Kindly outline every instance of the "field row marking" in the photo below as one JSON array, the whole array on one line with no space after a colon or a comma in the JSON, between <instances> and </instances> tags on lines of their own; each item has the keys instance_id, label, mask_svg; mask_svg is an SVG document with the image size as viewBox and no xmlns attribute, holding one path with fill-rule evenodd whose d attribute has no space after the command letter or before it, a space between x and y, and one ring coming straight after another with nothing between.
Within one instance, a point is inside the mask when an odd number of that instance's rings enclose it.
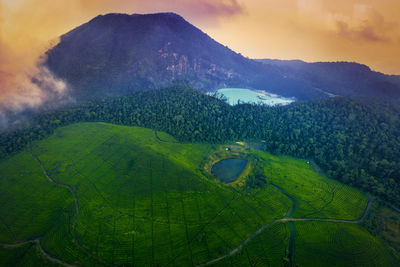
<instances>
[{"instance_id":1,"label":"field row marking","mask_svg":"<svg viewBox=\"0 0 400 267\"><path fill-rule=\"evenodd\" d=\"M33 159L35 159L39 164L41 168L43 173L48 181L57 186L60 187L66 188L72 195L74 199L75 209L75 211L76 215L72 224L72 228L73 238L74 243L81 249L89 256L103 263L104 264L109 265L98 258L92 255L92 253L83 247L79 242L76 236L76 225L79 213L79 204L78 199L75 192L70 185L59 183L57 182L49 176L46 169L45 169L43 164L37 156L33 154L32 150L33 149L29 148L29 151ZM54 262L57 261L61 264L65 266L74 266L67 263L59 259L53 257L48 254L42 247L38 238L37 241L33 240L34 242L39 248L41 252L45 257ZM31 243L32 243L32 240L26 240ZM22 243L25 241L21 242Z\"/></svg>"},{"instance_id":2,"label":"field row marking","mask_svg":"<svg viewBox=\"0 0 400 267\"><path fill-rule=\"evenodd\" d=\"M236 253L243 248L243 246L253 239L256 236L265 230L265 229L278 222L284 222L307 221L320 221L337 222L352 223L356 224L361 222L365 219L373 201L373 197L370 197L367 205L362 216L359 219L355 220L336 219L332 218L283 218L274 220L268 223L260 228L255 232L252 234L244 241L235 248L226 254L210 261L197 265L198 267L201 266L206 266L215 263L224 259L230 257Z\"/></svg>"},{"instance_id":3,"label":"field row marking","mask_svg":"<svg viewBox=\"0 0 400 267\"><path fill-rule=\"evenodd\" d=\"M223 259L231 256L239 251L246 244L257 235L272 225L278 222L284 222L307 221L326 221L337 222L354 223L358 223L362 221L366 216L369 209L372 203L372 198L369 198L367 206L361 218L357 220L351 220L328 218L283 218L274 220L261 227L257 231L252 234L244 241L237 247L230 252L220 257L205 263L199 265L197 266L202 266L211 264L219 261ZM80 245L76 237L76 225L79 213L79 206L78 199L75 192L70 185L59 183L50 177L47 172L39 158L34 155L30 149L31 156L39 163L39 164L44 174L48 181L59 187L63 187L67 189L73 196L75 204L75 209L76 215L74 220L72 226L74 241L81 249L88 253L85 248ZM74 266L60 260L51 256L46 252L45 252L40 243L40 239L35 239L33 240L27 240L16 243L10 244L1 244L7 248L11 248L20 246L31 243L37 245L43 255L52 262L60 264L66 266Z\"/></svg>"},{"instance_id":4,"label":"field row marking","mask_svg":"<svg viewBox=\"0 0 400 267\"><path fill-rule=\"evenodd\" d=\"M40 240L38 237L37 239L29 240L27 240L19 242L7 244L1 244L4 248L9 249L20 247L27 244L32 244L36 245L39 249L42 255L48 260L53 263L59 264L68 267L76 267L76 265L72 265L59 259L52 256L45 251L41 245Z\"/></svg>"}]
</instances>

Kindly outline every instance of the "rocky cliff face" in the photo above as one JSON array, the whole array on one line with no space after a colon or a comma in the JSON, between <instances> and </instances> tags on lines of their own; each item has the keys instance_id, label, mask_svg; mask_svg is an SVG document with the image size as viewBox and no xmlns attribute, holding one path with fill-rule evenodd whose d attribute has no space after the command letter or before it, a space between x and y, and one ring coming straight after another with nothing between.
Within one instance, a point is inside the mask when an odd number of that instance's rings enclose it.
<instances>
[{"instance_id":1,"label":"rocky cliff face","mask_svg":"<svg viewBox=\"0 0 400 267\"><path fill-rule=\"evenodd\" d=\"M232 56L240 59L237 54L219 44L177 15L168 13L164 14L142 15L132 15L112 14L100 16L62 36L59 44L47 52L47 64L51 70L71 84L75 94L83 98L89 98L95 95L120 95L134 90L157 88L178 81L187 81L200 90L207 91L229 83L229 79L235 78L240 79L240 75L232 69L226 61ZM226 63L217 65L216 59Z\"/></svg>"},{"instance_id":2,"label":"rocky cliff face","mask_svg":"<svg viewBox=\"0 0 400 267\"><path fill-rule=\"evenodd\" d=\"M71 85L73 94L77 99L84 100L95 97L112 96L124 94L137 90L158 88L178 82L184 82L202 91L208 91L228 86L264 89L286 96L294 96L300 98L310 98L319 96L318 92L304 93L311 88L305 88L301 82L282 80L279 72L261 63L245 58L226 47L218 43L178 15L169 13L138 15L110 14L97 17L62 36L60 43L47 52L47 66L56 74L67 81Z\"/></svg>"},{"instance_id":3,"label":"rocky cliff face","mask_svg":"<svg viewBox=\"0 0 400 267\"><path fill-rule=\"evenodd\" d=\"M180 55L174 52L169 54L167 53L162 54L162 58L166 59L167 65L166 69L168 72L165 78L170 82L188 79L193 79L189 83L195 87L203 91L207 91L217 89L223 87L228 86L230 80L241 79L240 74L236 73L232 70L223 68L215 64L206 61L200 58L189 59L187 55ZM208 84L208 86L204 85Z\"/></svg>"},{"instance_id":4,"label":"rocky cliff face","mask_svg":"<svg viewBox=\"0 0 400 267\"><path fill-rule=\"evenodd\" d=\"M365 74L354 76L354 68L347 65L334 65L318 64L306 69L304 64L299 61L290 65L275 61L271 62L260 62L246 58L220 44L176 14L170 13L159 13L143 15L110 14L97 17L62 36L60 43L48 51L45 65L58 76L68 82L72 96L79 101L83 101L98 97L122 95L137 90L160 88L175 83L186 83L201 91L215 90L222 87L241 87L259 89L284 96L305 99L328 97L333 95L354 96L381 96L389 92L391 96L400 94L400 90L385 79L382 83L379 75L371 76L371 80L366 83L361 82ZM336 81L345 80L345 84Z\"/></svg>"}]
</instances>

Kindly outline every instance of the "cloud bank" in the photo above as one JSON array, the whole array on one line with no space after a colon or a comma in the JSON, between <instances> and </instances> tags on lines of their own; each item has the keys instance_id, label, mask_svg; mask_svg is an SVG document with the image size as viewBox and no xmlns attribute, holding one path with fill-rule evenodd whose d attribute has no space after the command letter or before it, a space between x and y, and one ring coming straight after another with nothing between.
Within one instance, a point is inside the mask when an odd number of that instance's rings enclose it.
<instances>
[{"instance_id":1,"label":"cloud bank","mask_svg":"<svg viewBox=\"0 0 400 267\"><path fill-rule=\"evenodd\" d=\"M195 23L212 26L218 25L220 19L226 17L232 17L239 14L244 13L244 7L235 0L171 0L167 1L163 0L148 1L134 0L61 0L54 1L48 0L1 0L0 5L0 118L6 111L17 112L29 108L37 107L46 103L60 101L67 96L67 85L51 73L41 63L44 52L54 44L60 35L100 14L115 12L128 13L149 13L169 11L179 13Z\"/></svg>"}]
</instances>

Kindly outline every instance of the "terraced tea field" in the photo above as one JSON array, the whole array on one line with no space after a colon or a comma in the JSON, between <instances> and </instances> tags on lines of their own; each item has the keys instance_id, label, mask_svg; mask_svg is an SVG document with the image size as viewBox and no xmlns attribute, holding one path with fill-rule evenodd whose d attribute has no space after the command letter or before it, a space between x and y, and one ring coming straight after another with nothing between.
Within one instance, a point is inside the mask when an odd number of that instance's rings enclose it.
<instances>
[{"instance_id":1,"label":"terraced tea field","mask_svg":"<svg viewBox=\"0 0 400 267\"><path fill-rule=\"evenodd\" d=\"M296 263L300 266L396 266L396 262L391 260L389 252L383 248L380 243L365 230L358 225L342 223L324 222L295 222L296 232ZM315 255L324 255L324 257L315 257Z\"/></svg>"},{"instance_id":2,"label":"terraced tea field","mask_svg":"<svg viewBox=\"0 0 400 267\"><path fill-rule=\"evenodd\" d=\"M321 249L315 262L323 263L328 254L333 258L336 252L359 256L360 260L339 266L354 266L359 263L368 267L370 255L381 255L382 259L391 264L394 260L387 248L357 224L367 209L368 198L358 191L322 176L316 172L303 160L274 156L247 148L242 149L265 160L265 171L269 184L264 188L249 190L239 185L227 185L204 174L204 164L209 156L220 149L220 145L204 144L180 144L171 135L142 128L119 126L102 123L81 123L60 128L50 137L32 144L30 148L5 160L0 163L0 241L3 245L0 254L4 266L26 266L26 262L49 265L53 264L91 266L123 265L130 266L194 266L204 264L278 266L299 263L307 266L310 255L308 251ZM374 245L361 250L353 240L358 238ZM306 226L312 224L316 232L307 238ZM327 238L341 242L331 241L324 251L319 245ZM336 231L344 230L352 234L336 236ZM341 248L343 242L350 245Z\"/></svg>"}]
</instances>

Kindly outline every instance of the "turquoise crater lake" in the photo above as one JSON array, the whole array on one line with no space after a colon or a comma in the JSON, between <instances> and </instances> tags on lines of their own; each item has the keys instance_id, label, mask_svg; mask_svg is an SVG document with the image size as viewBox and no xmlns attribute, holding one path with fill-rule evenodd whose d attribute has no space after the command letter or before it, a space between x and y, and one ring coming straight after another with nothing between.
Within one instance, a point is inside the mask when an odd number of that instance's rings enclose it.
<instances>
[{"instance_id":1,"label":"turquoise crater lake","mask_svg":"<svg viewBox=\"0 0 400 267\"><path fill-rule=\"evenodd\" d=\"M216 91L223 95L227 98L229 105L237 105L239 101L245 103L265 104L270 106L279 105L286 105L296 101L292 98L287 98L274 94L269 93L261 90L253 90L242 88L223 88ZM208 93L211 94L213 93Z\"/></svg>"},{"instance_id":2,"label":"turquoise crater lake","mask_svg":"<svg viewBox=\"0 0 400 267\"><path fill-rule=\"evenodd\" d=\"M211 169L212 174L213 174L220 180L225 183L229 183L235 181L241 174L245 168L247 164L248 161L244 159L240 159L230 158L228 159L224 159L214 164Z\"/></svg>"}]
</instances>

